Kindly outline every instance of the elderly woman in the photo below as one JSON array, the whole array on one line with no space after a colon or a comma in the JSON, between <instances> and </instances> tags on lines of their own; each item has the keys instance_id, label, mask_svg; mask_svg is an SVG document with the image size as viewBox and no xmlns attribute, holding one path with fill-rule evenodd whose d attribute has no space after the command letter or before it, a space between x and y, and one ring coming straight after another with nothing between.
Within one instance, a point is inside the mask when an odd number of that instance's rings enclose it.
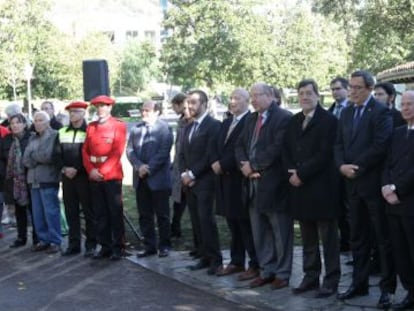
<instances>
[{"instance_id":1,"label":"elderly woman","mask_svg":"<svg viewBox=\"0 0 414 311\"><path fill-rule=\"evenodd\" d=\"M34 114L34 126L36 133L31 136L23 157L23 163L28 168L27 181L30 187L32 201L33 217L37 235L40 242L32 249L35 251L41 251L45 250L48 253L55 253L60 251L60 245L62 240L60 218L60 208L58 195L60 176L61 161L58 137L58 132L50 128L50 117L45 111L39 111Z\"/></svg>"},{"instance_id":2,"label":"elderly woman","mask_svg":"<svg viewBox=\"0 0 414 311\"><path fill-rule=\"evenodd\" d=\"M10 248L17 248L25 245L27 240L27 210L31 211L30 196L26 178L27 171L22 162L24 152L28 143L30 135L25 118L22 114L17 114L9 118L9 125L11 133L6 136L3 141L1 154L6 164L6 171L4 183L4 195L6 204L15 206L15 211L17 230L17 238L10 246ZM35 232L32 217L32 224L33 232L32 237L33 245L38 244L37 236Z\"/></svg>"}]
</instances>

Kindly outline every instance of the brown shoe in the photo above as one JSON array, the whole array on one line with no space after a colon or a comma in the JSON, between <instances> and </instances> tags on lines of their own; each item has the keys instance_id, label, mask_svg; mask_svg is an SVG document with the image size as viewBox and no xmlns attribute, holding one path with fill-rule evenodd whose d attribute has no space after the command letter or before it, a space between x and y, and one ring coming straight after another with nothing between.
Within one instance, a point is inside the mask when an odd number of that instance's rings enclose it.
<instances>
[{"instance_id":1,"label":"brown shoe","mask_svg":"<svg viewBox=\"0 0 414 311\"><path fill-rule=\"evenodd\" d=\"M288 280L286 280L275 277L273 282L272 282L270 286L272 290L276 290L284 288L288 286Z\"/></svg>"},{"instance_id":2,"label":"brown shoe","mask_svg":"<svg viewBox=\"0 0 414 311\"><path fill-rule=\"evenodd\" d=\"M249 269L238 276L238 280L240 281L244 281L251 280L258 277L260 273L258 268L249 268Z\"/></svg>"},{"instance_id":3,"label":"brown shoe","mask_svg":"<svg viewBox=\"0 0 414 311\"><path fill-rule=\"evenodd\" d=\"M237 266L232 264L228 264L226 268L221 270L222 271L217 271L216 276L225 276L241 272L244 272L245 270L243 266Z\"/></svg>"},{"instance_id":4,"label":"brown shoe","mask_svg":"<svg viewBox=\"0 0 414 311\"><path fill-rule=\"evenodd\" d=\"M274 278L275 277L268 277L266 278L258 277L252 281L249 285L250 288L255 288L260 287L273 282Z\"/></svg>"}]
</instances>

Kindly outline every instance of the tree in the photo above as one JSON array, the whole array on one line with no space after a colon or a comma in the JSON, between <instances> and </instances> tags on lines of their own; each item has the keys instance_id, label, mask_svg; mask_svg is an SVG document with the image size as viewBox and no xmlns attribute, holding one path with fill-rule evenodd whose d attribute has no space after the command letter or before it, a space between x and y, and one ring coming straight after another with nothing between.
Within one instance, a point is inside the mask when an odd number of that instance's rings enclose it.
<instances>
[{"instance_id":1,"label":"tree","mask_svg":"<svg viewBox=\"0 0 414 311\"><path fill-rule=\"evenodd\" d=\"M172 33L165 45L162 52L164 68L171 82L183 85L203 85L212 88L222 85L233 85L248 86L257 81L263 81L285 87L295 87L297 82L303 77L311 77L326 85L331 77L345 72L347 65L347 46L345 42L345 33L327 18L311 11L308 4L292 6L282 5L276 6L269 1L260 3L248 1L203 1L176 1L176 7L169 11L165 23Z\"/></svg>"},{"instance_id":2,"label":"tree","mask_svg":"<svg viewBox=\"0 0 414 311\"><path fill-rule=\"evenodd\" d=\"M114 86L115 93L118 95L136 95L144 89L151 80L154 80L160 76L159 66L155 47L152 43L147 41L141 42L137 40L130 39L123 50L120 57L118 74L115 81Z\"/></svg>"}]
</instances>

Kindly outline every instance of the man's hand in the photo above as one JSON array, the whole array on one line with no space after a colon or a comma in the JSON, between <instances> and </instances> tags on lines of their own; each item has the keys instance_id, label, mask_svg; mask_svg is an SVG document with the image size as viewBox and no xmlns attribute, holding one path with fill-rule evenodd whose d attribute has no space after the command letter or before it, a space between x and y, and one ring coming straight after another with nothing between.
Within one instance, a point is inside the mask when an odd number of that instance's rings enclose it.
<instances>
[{"instance_id":1,"label":"man's hand","mask_svg":"<svg viewBox=\"0 0 414 311\"><path fill-rule=\"evenodd\" d=\"M64 175L68 178L71 179L72 179L76 176L77 172L77 169L76 169L72 167L65 167L63 170Z\"/></svg>"},{"instance_id":2,"label":"man's hand","mask_svg":"<svg viewBox=\"0 0 414 311\"><path fill-rule=\"evenodd\" d=\"M356 174L359 168L357 165L351 164L344 164L340 166L340 172L346 177L350 179L352 179L356 177Z\"/></svg>"},{"instance_id":3,"label":"man's hand","mask_svg":"<svg viewBox=\"0 0 414 311\"><path fill-rule=\"evenodd\" d=\"M249 178L249 177L253 172L253 171L250 165L249 161L241 161L240 163L241 167L241 171L245 177Z\"/></svg>"},{"instance_id":4,"label":"man's hand","mask_svg":"<svg viewBox=\"0 0 414 311\"><path fill-rule=\"evenodd\" d=\"M89 174L89 178L94 181L103 181L103 176L99 171L99 170L95 168L94 170L93 168Z\"/></svg>"},{"instance_id":5,"label":"man's hand","mask_svg":"<svg viewBox=\"0 0 414 311\"><path fill-rule=\"evenodd\" d=\"M303 183L300 178L299 178L297 174L297 170L295 169L288 169L288 173L292 174L291 175L289 179L289 183L293 186L295 187L299 187L299 186L303 185Z\"/></svg>"},{"instance_id":6,"label":"man's hand","mask_svg":"<svg viewBox=\"0 0 414 311\"><path fill-rule=\"evenodd\" d=\"M261 178L261 174L258 172L254 172L249 175L249 179L257 179Z\"/></svg>"},{"instance_id":7,"label":"man's hand","mask_svg":"<svg viewBox=\"0 0 414 311\"><path fill-rule=\"evenodd\" d=\"M212 169L216 175L224 174L223 173L220 163L219 162L219 161L215 161L211 166Z\"/></svg>"},{"instance_id":8,"label":"man's hand","mask_svg":"<svg viewBox=\"0 0 414 311\"><path fill-rule=\"evenodd\" d=\"M400 201L396 193L394 192L392 192L392 193L385 197L386 201L391 205L395 205L400 203Z\"/></svg>"},{"instance_id":9,"label":"man's hand","mask_svg":"<svg viewBox=\"0 0 414 311\"><path fill-rule=\"evenodd\" d=\"M191 187L193 186L195 182L191 177L188 172L187 170L186 172L184 172L181 176L181 180L183 185L186 186Z\"/></svg>"},{"instance_id":10,"label":"man's hand","mask_svg":"<svg viewBox=\"0 0 414 311\"><path fill-rule=\"evenodd\" d=\"M139 178L145 178L149 173L149 166L146 164L142 164L144 165L139 166L138 171Z\"/></svg>"}]
</instances>

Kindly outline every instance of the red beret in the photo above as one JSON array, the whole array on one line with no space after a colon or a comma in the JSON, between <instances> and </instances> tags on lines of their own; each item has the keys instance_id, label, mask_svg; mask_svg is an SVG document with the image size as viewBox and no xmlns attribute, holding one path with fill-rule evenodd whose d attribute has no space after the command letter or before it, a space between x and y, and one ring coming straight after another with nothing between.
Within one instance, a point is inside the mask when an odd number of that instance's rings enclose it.
<instances>
[{"instance_id":1,"label":"red beret","mask_svg":"<svg viewBox=\"0 0 414 311\"><path fill-rule=\"evenodd\" d=\"M71 109L72 108L79 108L86 109L88 105L86 102L79 101L76 101L72 102L64 108L67 110Z\"/></svg>"},{"instance_id":2,"label":"red beret","mask_svg":"<svg viewBox=\"0 0 414 311\"><path fill-rule=\"evenodd\" d=\"M113 105L115 104L115 100L110 97L104 95L100 95L92 99L90 102L93 105L103 104L108 105Z\"/></svg>"}]
</instances>

